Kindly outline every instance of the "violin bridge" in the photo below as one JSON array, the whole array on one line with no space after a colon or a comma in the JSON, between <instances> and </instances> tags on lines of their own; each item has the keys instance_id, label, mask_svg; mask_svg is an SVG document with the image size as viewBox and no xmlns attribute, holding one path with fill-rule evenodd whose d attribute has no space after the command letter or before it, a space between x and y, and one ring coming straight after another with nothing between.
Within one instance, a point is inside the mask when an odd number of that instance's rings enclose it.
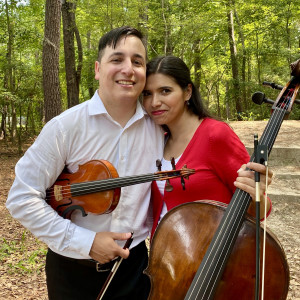
<instances>
[{"instance_id":1,"label":"violin bridge","mask_svg":"<svg viewBox=\"0 0 300 300\"><path fill-rule=\"evenodd\" d=\"M63 199L62 190L62 186L58 185L54 185L54 197L57 202L62 201Z\"/></svg>"}]
</instances>

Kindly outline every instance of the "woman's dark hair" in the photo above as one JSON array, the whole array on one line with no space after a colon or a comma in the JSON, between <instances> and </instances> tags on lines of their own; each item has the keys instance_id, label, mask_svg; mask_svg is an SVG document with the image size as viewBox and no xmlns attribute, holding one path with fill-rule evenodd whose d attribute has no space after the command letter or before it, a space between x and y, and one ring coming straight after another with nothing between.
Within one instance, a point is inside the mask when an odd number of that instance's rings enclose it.
<instances>
[{"instance_id":1,"label":"woman's dark hair","mask_svg":"<svg viewBox=\"0 0 300 300\"><path fill-rule=\"evenodd\" d=\"M98 49L98 60L100 63L103 53L104 49L108 46L112 46L113 50L115 48L119 40L125 36L134 36L140 39L144 46L147 54L147 51L145 41L143 35L140 31L135 28L128 26L124 26L122 27L116 28L108 32L102 36L99 42Z\"/></svg>"},{"instance_id":2,"label":"woman's dark hair","mask_svg":"<svg viewBox=\"0 0 300 300\"><path fill-rule=\"evenodd\" d=\"M199 119L206 117L211 117L210 115L204 106L199 92L196 88L194 84L191 79L190 71L184 61L177 57L169 55L171 56L163 56L157 57L153 59L147 64L146 73L146 77L147 77L153 74L161 74L166 75L173 78L184 91L190 83L192 87L192 94L187 107L190 111L199 117Z\"/></svg>"}]
</instances>

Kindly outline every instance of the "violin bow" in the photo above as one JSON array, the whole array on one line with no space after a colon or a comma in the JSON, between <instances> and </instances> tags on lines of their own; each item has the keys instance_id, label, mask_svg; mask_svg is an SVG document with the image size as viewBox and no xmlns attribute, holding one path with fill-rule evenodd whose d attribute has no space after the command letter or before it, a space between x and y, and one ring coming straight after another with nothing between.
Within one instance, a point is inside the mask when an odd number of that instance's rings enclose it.
<instances>
[{"instance_id":1,"label":"violin bow","mask_svg":"<svg viewBox=\"0 0 300 300\"><path fill-rule=\"evenodd\" d=\"M104 284L103 285L101 290L96 300L102 300L103 297L112 280L118 269L123 260L124 259L119 256L115 261L115 262ZM131 232L131 236L126 242L123 248L124 249L129 248L133 240L133 232Z\"/></svg>"}]
</instances>

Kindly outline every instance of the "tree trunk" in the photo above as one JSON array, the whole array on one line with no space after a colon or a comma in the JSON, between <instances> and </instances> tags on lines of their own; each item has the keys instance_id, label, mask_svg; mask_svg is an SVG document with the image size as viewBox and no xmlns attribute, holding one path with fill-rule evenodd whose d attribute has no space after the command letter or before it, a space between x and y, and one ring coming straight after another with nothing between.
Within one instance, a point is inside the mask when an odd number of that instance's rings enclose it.
<instances>
[{"instance_id":1,"label":"tree trunk","mask_svg":"<svg viewBox=\"0 0 300 300\"><path fill-rule=\"evenodd\" d=\"M90 54L92 49L91 44L91 33L89 30L87 33L87 46L89 59L88 60L88 68L87 81L89 94L90 98L92 98L94 94L94 83L93 85L94 79L94 60L91 59Z\"/></svg>"},{"instance_id":2,"label":"tree trunk","mask_svg":"<svg viewBox=\"0 0 300 300\"><path fill-rule=\"evenodd\" d=\"M261 67L259 53L259 36L257 30L256 33L256 51L257 67L257 78L258 76L257 80L260 86L261 82Z\"/></svg>"},{"instance_id":3,"label":"tree trunk","mask_svg":"<svg viewBox=\"0 0 300 300\"><path fill-rule=\"evenodd\" d=\"M215 87L216 88L216 92L217 104L217 115L220 119L221 117L220 104L220 100L219 85L217 81Z\"/></svg>"},{"instance_id":4,"label":"tree trunk","mask_svg":"<svg viewBox=\"0 0 300 300\"><path fill-rule=\"evenodd\" d=\"M230 106L229 99L228 94L229 96L229 85L227 79L226 81L226 95L225 93L226 97L225 95L226 108L226 112L227 122L230 118L231 120Z\"/></svg>"},{"instance_id":5,"label":"tree trunk","mask_svg":"<svg viewBox=\"0 0 300 300\"><path fill-rule=\"evenodd\" d=\"M7 23L8 40L7 47L7 54L6 52L7 64L8 66L6 71L5 80L5 84L6 84L5 88L9 91L12 96L10 101L11 111L11 118L10 137L12 142L14 142L17 134L17 121L15 103L15 97L13 97L15 90L15 81L12 61L13 63L13 49L14 39L13 24L11 23L9 10L9 6L7 0L5 0L5 11Z\"/></svg>"},{"instance_id":6,"label":"tree trunk","mask_svg":"<svg viewBox=\"0 0 300 300\"><path fill-rule=\"evenodd\" d=\"M59 73L59 61L60 39L60 30L61 8L61 0L46 0L45 17L45 27L44 31L43 52L43 81L44 99L45 121L48 121L57 115L61 113L62 109L61 102L60 86Z\"/></svg>"},{"instance_id":7,"label":"tree trunk","mask_svg":"<svg viewBox=\"0 0 300 300\"><path fill-rule=\"evenodd\" d=\"M288 52L289 54L287 56L288 64L289 66L292 62L291 51L291 32L290 28L291 18L291 1L288 1L287 5L288 9L287 9L286 26L287 46Z\"/></svg>"},{"instance_id":8,"label":"tree trunk","mask_svg":"<svg viewBox=\"0 0 300 300\"><path fill-rule=\"evenodd\" d=\"M68 108L77 105L79 102L79 84L81 75L82 63L82 48L81 41L78 30L76 24L75 18L76 2L65 1L62 5L62 15L64 39L65 66L66 75L67 89ZM76 66L75 50L74 41L75 36L77 41L78 53L78 65L76 69Z\"/></svg>"},{"instance_id":9,"label":"tree trunk","mask_svg":"<svg viewBox=\"0 0 300 300\"><path fill-rule=\"evenodd\" d=\"M170 40L170 25L166 17L165 8L165 4L164 0L161 0L162 14L163 19L164 23L164 54L167 55L171 55L173 51L172 46Z\"/></svg>"},{"instance_id":10,"label":"tree trunk","mask_svg":"<svg viewBox=\"0 0 300 300\"><path fill-rule=\"evenodd\" d=\"M2 117L1 122L1 127L0 138L4 138L2 139L6 140L7 133L6 132L6 124L7 110L7 106L8 105L4 104L1 114Z\"/></svg>"},{"instance_id":11,"label":"tree trunk","mask_svg":"<svg viewBox=\"0 0 300 300\"><path fill-rule=\"evenodd\" d=\"M238 15L236 10L235 8L234 13L238 25L238 29L239 35L241 41L242 47L242 65L241 69L242 85L241 90L242 88L242 103L243 103L246 110L247 110L248 104L247 94L246 89L246 61L247 53L245 45L245 41L243 31L242 25L240 24Z\"/></svg>"},{"instance_id":12,"label":"tree trunk","mask_svg":"<svg viewBox=\"0 0 300 300\"><path fill-rule=\"evenodd\" d=\"M227 15L228 25L229 43L230 47L231 59L232 74L233 80L233 96L237 113L237 116L238 120L241 120L242 107L241 103L240 94L240 87L238 70L238 66L237 53L235 39L234 33L233 12L232 10L229 6L228 9Z\"/></svg>"},{"instance_id":13,"label":"tree trunk","mask_svg":"<svg viewBox=\"0 0 300 300\"><path fill-rule=\"evenodd\" d=\"M200 55L200 41L198 38L194 43L194 47L195 51L194 52L195 57L194 66L194 82L195 86L199 91L200 89L200 84L201 80L200 73L201 66Z\"/></svg>"}]
</instances>

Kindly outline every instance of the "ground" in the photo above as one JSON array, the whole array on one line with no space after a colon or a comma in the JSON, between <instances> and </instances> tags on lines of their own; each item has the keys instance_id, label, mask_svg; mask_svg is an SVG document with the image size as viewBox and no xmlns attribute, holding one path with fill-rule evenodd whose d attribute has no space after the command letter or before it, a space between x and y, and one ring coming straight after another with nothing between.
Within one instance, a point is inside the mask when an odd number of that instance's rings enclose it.
<instances>
[{"instance_id":1,"label":"ground","mask_svg":"<svg viewBox=\"0 0 300 300\"><path fill-rule=\"evenodd\" d=\"M11 217L5 207L5 201L14 177L14 166L19 158L16 148L0 140L0 181L1 185L0 194L0 258L1 262L0 267L0 299L27 299L40 300L47 299L47 295L45 283L44 266L46 246L35 238L17 222ZM286 202L278 203L274 206L272 214L270 218L270 227L281 243L285 252L290 268L290 283L288 299L296 299L300 300L300 263L299 250L300 246L299 223L300 201L296 201L292 204ZM292 121L291 123L287 122L283 128L282 133L278 137L277 143L287 144L291 146L294 144L299 147L300 121ZM249 132L245 131L243 122L231 124L243 140L247 139ZM254 123L262 130L257 133L261 133L266 122ZM25 149L29 145L23 145Z\"/></svg>"}]
</instances>

